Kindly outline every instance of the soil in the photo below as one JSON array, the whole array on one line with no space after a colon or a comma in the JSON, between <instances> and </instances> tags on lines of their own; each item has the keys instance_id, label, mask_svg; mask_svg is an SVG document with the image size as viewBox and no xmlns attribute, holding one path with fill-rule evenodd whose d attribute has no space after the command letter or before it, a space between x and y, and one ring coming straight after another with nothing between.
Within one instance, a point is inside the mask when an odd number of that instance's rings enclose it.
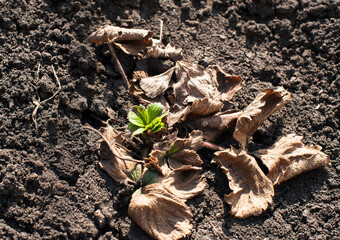
<instances>
[{"instance_id":1,"label":"soil","mask_svg":"<svg viewBox=\"0 0 340 240\"><path fill-rule=\"evenodd\" d=\"M199 152L204 162L204 175L208 183L207 191L188 202L194 216L192 222L194 229L187 239L263 239L340 239L340 180L339 135L340 113L340 63L340 6L339 1L317 0L313 1L301 0L246 0L242 1L230 0L182 0L120 0L30 1L0 0L0 224L0 239L150 239L127 215L131 190L115 182L99 166L98 135L83 128L86 124L98 129L102 125L94 116L103 120L107 119L106 106L115 110L119 119L126 123L126 114L133 105L125 88L124 82L116 68L106 45L96 46L88 42L87 37L99 27L108 24L125 27L150 29L159 35L159 19L164 21L164 43L172 41L182 47L187 58L204 66L217 63L228 73L243 76L243 88L234 99L237 110L246 107L262 89L273 86L282 86L292 93L292 101L266 121L255 134L249 148L253 150L269 146L281 135L295 133L304 136L305 143L322 145L324 152L331 156L331 165L302 174L276 187L273 204L263 215L242 220L236 219L227 213L230 209L223 199L224 195L230 192L227 179L212 161L213 151L203 149ZM52 96L58 87L52 65L61 84L61 91L51 100L42 104L36 115L37 128L32 120L33 102L39 94L41 101ZM118 56L129 78L138 63L130 56L118 51ZM224 146L234 144L232 129L218 139L217 144Z\"/></svg>"}]
</instances>

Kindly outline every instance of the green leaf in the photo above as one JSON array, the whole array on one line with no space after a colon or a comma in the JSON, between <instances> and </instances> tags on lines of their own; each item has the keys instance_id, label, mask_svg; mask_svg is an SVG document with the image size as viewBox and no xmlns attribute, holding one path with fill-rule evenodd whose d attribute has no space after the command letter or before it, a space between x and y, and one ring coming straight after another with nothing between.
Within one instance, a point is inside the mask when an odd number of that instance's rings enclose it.
<instances>
[{"instance_id":1,"label":"green leaf","mask_svg":"<svg viewBox=\"0 0 340 240\"><path fill-rule=\"evenodd\" d=\"M164 109L163 105L159 103L152 103L148 105L147 109L148 121L145 123L149 124L156 118L162 116Z\"/></svg>"},{"instance_id":2,"label":"green leaf","mask_svg":"<svg viewBox=\"0 0 340 240\"><path fill-rule=\"evenodd\" d=\"M131 123L134 125L141 127L145 127L145 124L142 118L135 113L133 112L129 112L128 115L128 119L130 122Z\"/></svg>"},{"instance_id":3,"label":"green leaf","mask_svg":"<svg viewBox=\"0 0 340 240\"><path fill-rule=\"evenodd\" d=\"M170 155L175 153L181 150L181 149L177 147L172 144L169 146L168 154Z\"/></svg>"},{"instance_id":4,"label":"green leaf","mask_svg":"<svg viewBox=\"0 0 340 240\"><path fill-rule=\"evenodd\" d=\"M141 176L141 171L140 166L136 165L135 166L130 172L128 172L127 176L135 182L138 182Z\"/></svg>"},{"instance_id":5,"label":"green leaf","mask_svg":"<svg viewBox=\"0 0 340 240\"><path fill-rule=\"evenodd\" d=\"M142 133L146 130L143 128L139 128L134 131L133 132L131 137L132 139L137 135Z\"/></svg>"},{"instance_id":6,"label":"green leaf","mask_svg":"<svg viewBox=\"0 0 340 240\"><path fill-rule=\"evenodd\" d=\"M140 106L135 106L136 110L137 110L137 114L143 121L144 122L144 126L148 124L149 124L148 119L147 112L144 106L142 105L138 105Z\"/></svg>"},{"instance_id":7,"label":"green leaf","mask_svg":"<svg viewBox=\"0 0 340 240\"><path fill-rule=\"evenodd\" d=\"M151 128L151 130L154 134L155 133L159 131L163 128L164 124L164 123L161 122L157 124Z\"/></svg>"},{"instance_id":8,"label":"green leaf","mask_svg":"<svg viewBox=\"0 0 340 240\"><path fill-rule=\"evenodd\" d=\"M142 185L145 186L150 184L157 183L161 181L161 177L160 177L158 172L152 170L148 170L143 174L142 181Z\"/></svg>"}]
</instances>

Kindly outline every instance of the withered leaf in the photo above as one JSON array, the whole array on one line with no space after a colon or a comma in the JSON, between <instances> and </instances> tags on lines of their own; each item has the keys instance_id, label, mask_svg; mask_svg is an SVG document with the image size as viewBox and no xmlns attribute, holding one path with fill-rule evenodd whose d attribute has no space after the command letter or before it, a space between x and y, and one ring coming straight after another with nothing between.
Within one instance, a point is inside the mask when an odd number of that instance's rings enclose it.
<instances>
[{"instance_id":1,"label":"withered leaf","mask_svg":"<svg viewBox=\"0 0 340 240\"><path fill-rule=\"evenodd\" d=\"M148 77L141 78L139 84L140 88L144 91L145 95L150 98L154 98L158 97L164 93L169 87L169 83L172 77L175 67L171 68L165 72L159 75Z\"/></svg>"},{"instance_id":2,"label":"withered leaf","mask_svg":"<svg viewBox=\"0 0 340 240\"><path fill-rule=\"evenodd\" d=\"M184 237L190 233L193 227L190 222L192 215L188 206L186 206L185 201L172 193L165 189L162 183L154 183L141 188L134 193L131 200L128 211L129 216L147 233L153 238L162 240L166 239L175 240Z\"/></svg>"},{"instance_id":3,"label":"withered leaf","mask_svg":"<svg viewBox=\"0 0 340 240\"><path fill-rule=\"evenodd\" d=\"M210 98L214 97L214 88L215 86L212 78L206 70L201 66L197 64L193 64L193 63L181 60L176 62L176 75L177 83L173 84L174 95L177 102L185 105L192 102L198 98Z\"/></svg>"},{"instance_id":4,"label":"withered leaf","mask_svg":"<svg viewBox=\"0 0 340 240\"><path fill-rule=\"evenodd\" d=\"M172 170L180 169L182 167L187 165L196 166L201 166L203 162L200 157L196 152L198 150L203 147L203 136L201 131L195 130L189 134L189 137L184 139L176 137L174 134L162 139L161 142L155 142L153 151L150 153L150 157L157 158L160 164L163 173L168 173ZM170 169L166 167L169 165Z\"/></svg>"},{"instance_id":5,"label":"withered leaf","mask_svg":"<svg viewBox=\"0 0 340 240\"><path fill-rule=\"evenodd\" d=\"M188 149L196 151L202 148L203 146L203 136L202 132L198 130L195 130L190 133L188 138L183 138L185 139L180 138L176 138L170 145L179 150Z\"/></svg>"},{"instance_id":6,"label":"withered leaf","mask_svg":"<svg viewBox=\"0 0 340 240\"><path fill-rule=\"evenodd\" d=\"M171 192L178 197L186 200L196 196L200 193L203 192L207 184L202 178L201 172L202 168L187 165L175 170L166 178L162 182L167 190Z\"/></svg>"},{"instance_id":7,"label":"withered leaf","mask_svg":"<svg viewBox=\"0 0 340 240\"><path fill-rule=\"evenodd\" d=\"M271 204L274 193L273 183L267 178L258 165L254 157L248 155L246 151L242 150L236 150L232 148L229 150L215 152L214 161L218 163L218 164L228 177L230 188L232 191L230 194L225 196L226 202L231 205L231 214L238 218L244 218L252 216L258 216L268 208L269 204Z\"/></svg>"},{"instance_id":8,"label":"withered leaf","mask_svg":"<svg viewBox=\"0 0 340 240\"><path fill-rule=\"evenodd\" d=\"M294 134L290 134L282 137L280 137L270 148L259 150L253 154L258 157L259 157L268 169L269 171L267 175L275 185L277 185L297 175L310 170L327 165L330 161L330 157L322 152L321 153L322 147L317 145L316 146L308 145L303 144L302 139L303 137Z\"/></svg>"},{"instance_id":9,"label":"withered leaf","mask_svg":"<svg viewBox=\"0 0 340 240\"><path fill-rule=\"evenodd\" d=\"M182 149L184 150L180 150L174 153L168 154L168 163L171 169L178 169L185 165L200 166L204 163L203 162L200 157L196 152L197 151L186 149Z\"/></svg>"},{"instance_id":10,"label":"withered leaf","mask_svg":"<svg viewBox=\"0 0 340 240\"><path fill-rule=\"evenodd\" d=\"M137 55L143 50L147 47L152 45L152 41L151 37L153 36L153 32L147 30L135 29L129 29L113 26L107 25L100 28L89 36L89 40L94 43L102 43L107 42L105 35L105 31L108 35L109 39L113 41L115 44L117 46L126 53L132 55Z\"/></svg>"},{"instance_id":11,"label":"withered leaf","mask_svg":"<svg viewBox=\"0 0 340 240\"><path fill-rule=\"evenodd\" d=\"M148 47L146 50L146 54L145 52L144 57L163 58L167 58L173 61L177 61L183 59L182 50L182 49L174 44L175 43L169 42L166 47L162 44L161 44L154 46Z\"/></svg>"},{"instance_id":12,"label":"withered leaf","mask_svg":"<svg viewBox=\"0 0 340 240\"><path fill-rule=\"evenodd\" d=\"M250 105L243 110L241 115L238 117L234 134L233 135L234 137L242 146L244 148L251 138L257 129L269 116L277 111L287 103L290 102L291 94L282 87L278 87L277 89L266 89L261 92Z\"/></svg>"},{"instance_id":13,"label":"withered leaf","mask_svg":"<svg viewBox=\"0 0 340 240\"><path fill-rule=\"evenodd\" d=\"M205 140L212 141L214 140L234 123L238 117L239 117L242 112L235 112L234 110L230 110L228 111L222 112L214 114L213 116L201 118L189 122L188 125L194 128L198 128L199 129L203 132L203 136Z\"/></svg>"},{"instance_id":14,"label":"withered leaf","mask_svg":"<svg viewBox=\"0 0 340 240\"><path fill-rule=\"evenodd\" d=\"M133 96L138 100L141 105L147 106L151 103L161 103L168 110L169 106L167 102L163 96L158 96L154 98L151 98L147 96L140 86L140 81L144 78L149 78L147 74L143 71L135 71L133 74L133 80L130 81L129 92L132 96Z\"/></svg>"},{"instance_id":15,"label":"withered leaf","mask_svg":"<svg viewBox=\"0 0 340 240\"><path fill-rule=\"evenodd\" d=\"M171 154L175 152L177 152L181 150L186 149L197 151L203 147L203 133L199 130L195 130L191 132L187 138L181 138L177 137L178 132L175 132L171 134L166 136L160 141L155 143L153 147L154 147L154 150L158 150L167 152Z\"/></svg>"},{"instance_id":16,"label":"withered leaf","mask_svg":"<svg viewBox=\"0 0 340 240\"><path fill-rule=\"evenodd\" d=\"M178 122L186 119L190 120L208 116L221 110L225 103L231 99L237 90L241 89L241 78L239 77L226 74L220 67L216 66L209 67L208 69L204 69L202 66L181 60L176 62L176 75L177 83L173 84L173 89L175 100L175 106L171 108L168 120L168 125L171 126Z\"/></svg>"},{"instance_id":17,"label":"withered leaf","mask_svg":"<svg viewBox=\"0 0 340 240\"><path fill-rule=\"evenodd\" d=\"M127 176L130 175L137 171L137 172L142 170L136 164L136 160L132 158L129 154L127 150L124 146L124 142L121 134L115 133L112 127L108 126L99 130L108 141L102 140L100 146L100 154L101 158L100 165L116 182L123 183L133 182L133 180Z\"/></svg>"},{"instance_id":18,"label":"withered leaf","mask_svg":"<svg viewBox=\"0 0 340 240\"><path fill-rule=\"evenodd\" d=\"M218 92L221 93L221 100L224 101L231 100L236 92L242 88L242 81L241 77L225 73L218 65L212 65L214 66L209 66L208 70L213 79L215 79L215 82L217 89Z\"/></svg>"}]
</instances>

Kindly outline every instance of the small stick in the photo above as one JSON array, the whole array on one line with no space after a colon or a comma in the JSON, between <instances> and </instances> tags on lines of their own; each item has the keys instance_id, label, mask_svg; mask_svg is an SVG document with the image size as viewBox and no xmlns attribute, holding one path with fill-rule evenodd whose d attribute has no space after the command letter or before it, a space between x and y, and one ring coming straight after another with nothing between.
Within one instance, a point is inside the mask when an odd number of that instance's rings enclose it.
<instances>
[{"instance_id":1,"label":"small stick","mask_svg":"<svg viewBox=\"0 0 340 240\"><path fill-rule=\"evenodd\" d=\"M159 22L160 20L160 35L159 39L160 43L162 43L162 39L163 27L163 20L160 19Z\"/></svg>"},{"instance_id":2,"label":"small stick","mask_svg":"<svg viewBox=\"0 0 340 240\"><path fill-rule=\"evenodd\" d=\"M126 85L127 85L128 88L130 85L127 77L124 70L123 69L121 64L119 60L116 55L115 51L111 44L112 42L114 45L114 42L109 39L107 32L105 32L104 35L107 41L107 43L109 47L109 49L117 65L118 69L124 80Z\"/></svg>"},{"instance_id":3,"label":"small stick","mask_svg":"<svg viewBox=\"0 0 340 240\"><path fill-rule=\"evenodd\" d=\"M95 129L91 127L85 126L83 127L86 129L91 130L100 135L101 137L106 143L109 147L113 155L118 158L124 161L129 161L138 163L143 164L144 164L144 161L143 160L139 160L133 159L127 157L119 156L115 154L114 155L114 151L111 146L108 140L102 133Z\"/></svg>"},{"instance_id":4,"label":"small stick","mask_svg":"<svg viewBox=\"0 0 340 240\"><path fill-rule=\"evenodd\" d=\"M224 240L227 238L223 236L216 228L213 224L210 219L207 218L207 220L212 227L213 229L214 234L218 236L219 236L220 239Z\"/></svg>"},{"instance_id":5,"label":"small stick","mask_svg":"<svg viewBox=\"0 0 340 240\"><path fill-rule=\"evenodd\" d=\"M223 151L227 149L221 147L209 142L205 141L203 141L203 145L206 149L207 148L218 151Z\"/></svg>"}]
</instances>

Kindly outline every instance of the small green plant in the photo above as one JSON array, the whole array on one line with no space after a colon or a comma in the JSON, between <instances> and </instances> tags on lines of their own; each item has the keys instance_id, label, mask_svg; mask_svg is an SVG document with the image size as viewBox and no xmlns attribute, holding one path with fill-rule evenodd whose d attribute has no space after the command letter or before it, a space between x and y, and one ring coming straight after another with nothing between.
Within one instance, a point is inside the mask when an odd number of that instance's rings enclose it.
<instances>
[{"instance_id":1,"label":"small green plant","mask_svg":"<svg viewBox=\"0 0 340 240\"><path fill-rule=\"evenodd\" d=\"M132 132L132 138L140 133L148 141L150 137L150 133L156 133L163 129L165 125L162 120L168 113L165 109L163 105L159 103L152 103L147 106L147 108L141 105L135 106L136 112L132 111L128 113L128 117L129 121L128 127Z\"/></svg>"}]
</instances>

